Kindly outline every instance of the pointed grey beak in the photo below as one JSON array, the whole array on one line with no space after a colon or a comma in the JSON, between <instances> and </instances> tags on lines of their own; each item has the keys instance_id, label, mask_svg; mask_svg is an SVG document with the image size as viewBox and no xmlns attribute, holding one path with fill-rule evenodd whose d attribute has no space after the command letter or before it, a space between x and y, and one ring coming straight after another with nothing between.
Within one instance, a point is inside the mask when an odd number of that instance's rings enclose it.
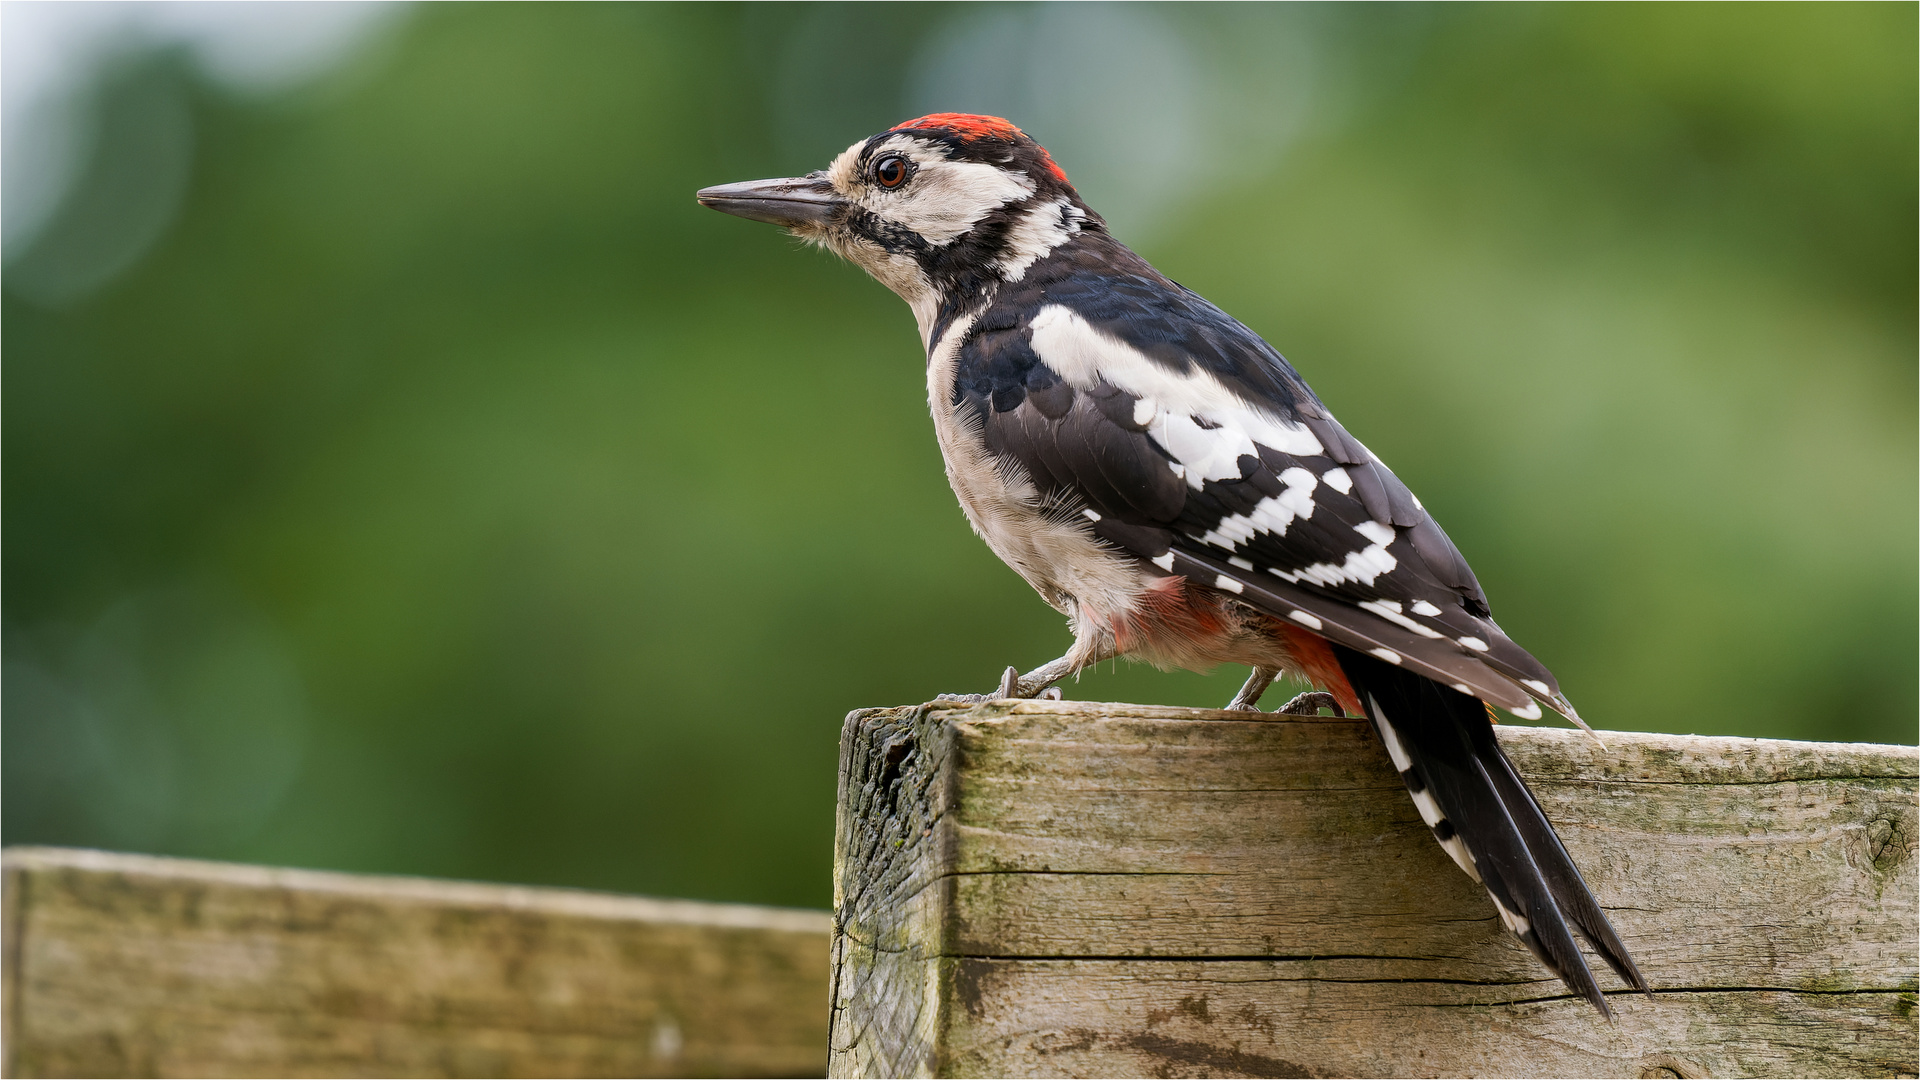
<instances>
[{"instance_id":1,"label":"pointed grey beak","mask_svg":"<svg viewBox=\"0 0 1920 1080\"><path fill-rule=\"evenodd\" d=\"M696 196L700 204L732 215L789 228L827 225L846 207L847 203L822 176L761 180L722 185L701 189Z\"/></svg>"}]
</instances>

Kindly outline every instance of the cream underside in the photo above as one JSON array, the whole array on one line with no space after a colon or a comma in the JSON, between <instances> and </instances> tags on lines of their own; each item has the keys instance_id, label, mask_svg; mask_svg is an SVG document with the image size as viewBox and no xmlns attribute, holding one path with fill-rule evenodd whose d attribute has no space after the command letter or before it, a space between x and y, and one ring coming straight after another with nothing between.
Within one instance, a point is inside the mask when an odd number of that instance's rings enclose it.
<instances>
[{"instance_id":1,"label":"cream underside","mask_svg":"<svg viewBox=\"0 0 1920 1080\"><path fill-rule=\"evenodd\" d=\"M928 362L929 406L951 486L975 532L1053 606L1073 620L1077 651L1094 651L1101 643L1088 638L1110 619L1131 610L1150 579L1133 560L1107 549L1091 534L1075 507L1047 507L1036 486L1015 462L988 454L978 428L982 422L951 402L958 352L976 316L968 315L956 321L933 347Z\"/></svg>"}]
</instances>

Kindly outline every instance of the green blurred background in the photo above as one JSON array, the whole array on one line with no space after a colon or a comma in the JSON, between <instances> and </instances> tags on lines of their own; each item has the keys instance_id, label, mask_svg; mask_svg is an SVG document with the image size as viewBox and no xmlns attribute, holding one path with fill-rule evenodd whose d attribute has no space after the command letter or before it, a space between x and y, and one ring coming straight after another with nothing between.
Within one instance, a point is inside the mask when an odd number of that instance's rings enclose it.
<instances>
[{"instance_id":1,"label":"green blurred background","mask_svg":"<svg viewBox=\"0 0 1920 1080\"><path fill-rule=\"evenodd\" d=\"M83 151L43 222L8 235L4 285L4 838L260 862L571 885L742 901L826 906L838 730L847 710L990 687L1002 666L1050 660L1069 640L1062 622L970 534L947 489L931 434L916 335L905 305L856 271L758 226L697 208L697 186L807 171L869 132L930 110L1004 112L1048 146L1123 240L1269 338L1427 503L1475 565L1505 629L1551 666L1596 727L1810 739L1913 742L1916 716L1916 8L1912 6L670 6L490 4L387 8L327 67L297 80L235 81L232 57L156 31L94 56L70 97ZM1219 705L1245 673L1167 674L1121 666L1067 685L1068 697Z\"/></svg>"}]
</instances>

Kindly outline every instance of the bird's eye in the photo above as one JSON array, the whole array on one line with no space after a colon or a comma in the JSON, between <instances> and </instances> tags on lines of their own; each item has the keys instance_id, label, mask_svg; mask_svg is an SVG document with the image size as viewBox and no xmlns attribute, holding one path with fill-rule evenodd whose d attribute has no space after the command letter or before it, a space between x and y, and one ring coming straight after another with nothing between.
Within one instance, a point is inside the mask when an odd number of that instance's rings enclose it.
<instances>
[{"instance_id":1,"label":"bird's eye","mask_svg":"<svg viewBox=\"0 0 1920 1080\"><path fill-rule=\"evenodd\" d=\"M879 161L874 167L873 174L876 180L882 187L890 189L897 188L907 180L909 171L906 159L899 156L889 156Z\"/></svg>"}]
</instances>

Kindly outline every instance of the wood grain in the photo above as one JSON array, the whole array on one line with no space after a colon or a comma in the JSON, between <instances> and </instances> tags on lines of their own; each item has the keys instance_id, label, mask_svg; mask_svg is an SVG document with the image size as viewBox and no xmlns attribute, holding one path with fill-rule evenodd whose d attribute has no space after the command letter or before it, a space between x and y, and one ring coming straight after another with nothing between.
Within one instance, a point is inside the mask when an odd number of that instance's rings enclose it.
<instances>
[{"instance_id":1,"label":"wood grain","mask_svg":"<svg viewBox=\"0 0 1920 1080\"><path fill-rule=\"evenodd\" d=\"M1500 925L1488 900L1437 848L1364 723L1085 703L998 702L974 708L872 710L851 714L843 732L830 1075L1237 1076L1490 1075L1535 1076L1913 1076L1920 1040L1916 1011L1920 757L1915 748L1609 733L1605 751L1574 731L1504 727L1499 734L1655 989L1651 997L1617 989L1614 1025L1568 994Z\"/></svg>"},{"instance_id":2,"label":"wood grain","mask_svg":"<svg viewBox=\"0 0 1920 1080\"><path fill-rule=\"evenodd\" d=\"M294 871L57 849L11 849L5 852L5 1063L8 1076L819 1076L825 1068L829 919L824 913L648 899L582 892Z\"/></svg>"}]
</instances>

